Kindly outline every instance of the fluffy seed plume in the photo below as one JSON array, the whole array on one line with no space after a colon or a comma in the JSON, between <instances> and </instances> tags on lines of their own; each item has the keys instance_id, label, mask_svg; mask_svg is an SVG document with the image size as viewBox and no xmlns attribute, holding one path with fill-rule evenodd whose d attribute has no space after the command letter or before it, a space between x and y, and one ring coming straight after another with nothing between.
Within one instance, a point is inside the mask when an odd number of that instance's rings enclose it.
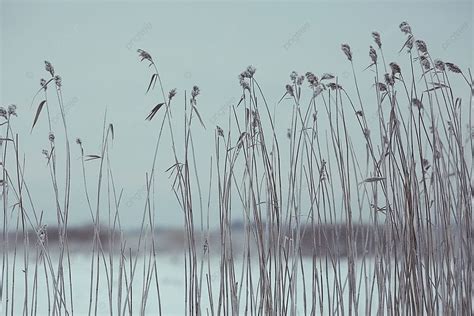
<instances>
[{"instance_id":1,"label":"fluffy seed plume","mask_svg":"<svg viewBox=\"0 0 474 316\"><path fill-rule=\"evenodd\" d=\"M416 40L415 43L417 48L420 53L427 53L427 48L426 43L422 40Z\"/></svg>"},{"instance_id":2,"label":"fluffy seed plume","mask_svg":"<svg viewBox=\"0 0 474 316\"><path fill-rule=\"evenodd\" d=\"M384 77L385 81L385 82L388 86L392 86L396 83L395 82L394 76L389 74L390 73L385 73Z\"/></svg>"},{"instance_id":3,"label":"fluffy seed plume","mask_svg":"<svg viewBox=\"0 0 474 316\"><path fill-rule=\"evenodd\" d=\"M296 71L292 71L290 75L290 80L294 83L296 83L296 81L298 77L298 73Z\"/></svg>"},{"instance_id":4,"label":"fluffy seed plume","mask_svg":"<svg viewBox=\"0 0 474 316\"><path fill-rule=\"evenodd\" d=\"M431 67L431 66L430 62L426 56L422 55L420 57L420 62L422 66L425 70L429 70Z\"/></svg>"},{"instance_id":5,"label":"fluffy seed plume","mask_svg":"<svg viewBox=\"0 0 474 316\"><path fill-rule=\"evenodd\" d=\"M170 90L169 94L168 98L169 96L169 100L170 102L175 95L176 97L177 91L176 89L175 89L171 89L173 90Z\"/></svg>"},{"instance_id":6,"label":"fluffy seed plume","mask_svg":"<svg viewBox=\"0 0 474 316\"><path fill-rule=\"evenodd\" d=\"M241 81L240 83L243 89L246 90L250 91L250 85L249 83L245 81Z\"/></svg>"},{"instance_id":7,"label":"fluffy seed plume","mask_svg":"<svg viewBox=\"0 0 474 316\"><path fill-rule=\"evenodd\" d=\"M378 63L377 62L377 54L375 50L372 46L370 46L369 51L369 56L374 64Z\"/></svg>"},{"instance_id":8,"label":"fluffy seed plume","mask_svg":"<svg viewBox=\"0 0 474 316\"><path fill-rule=\"evenodd\" d=\"M8 114L7 110L3 107L0 107L0 117L2 117L7 118L7 114Z\"/></svg>"},{"instance_id":9,"label":"fluffy seed plume","mask_svg":"<svg viewBox=\"0 0 474 316\"><path fill-rule=\"evenodd\" d=\"M16 109L17 111L17 106L14 104L12 104L8 106L8 115L11 116L17 116Z\"/></svg>"},{"instance_id":10,"label":"fluffy seed plume","mask_svg":"<svg viewBox=\"0 0 474 316\"><path fill-rule=\"evenodd\" d=\"M286 87L287 94L291 95L289 96L294 96L294 92L293 87L289 84L287 84Z\"/></svg>"},{"instance_id":11,"label":"fluffy seed plume","mask_svg":"<svg viewBox=\"0 0 474 316\"><path fill-rule=\"evenodd\" d=\"M191 95L193 100L200 94L200 90L198 86L193 86L193 88L191 92Z\"/></svg>"},{"instance_id":12,"label":"fluffy seed plume","mask_svg":"<svg viewBox=\"0 0 474 316\"><path fill-rule=\"evenodd\" d=\"M57 74L54 78L56 84L58 88L61 88L62 86L62 78L58 75Z\"/></svg>"},{"instance_id":13,"label":"fluffy seed plume","mask_svg":"<svg viewBox=\"0 0 474 316\"><path fill-rule=\"evenodd\" d=\"M317 87L315 86L319 85L319 81L318 77L311 72L306 72L306 78L311 87Z\"/></svg>"},{"instance_id":14,"label":"fluffy seed plume","mask_svg":"<svg viewBox=\"0 0 474 316\"><path fill-rule=\"evenodd\" d=\"M378 91L382 92L386 92L387 91L387 87L384 83L378 82L376 85Z\"/></svg>"},{"instance_id":15,"label":"fluffy seed plume","mask_svg":"<svg viewBox=\"0 0 474 316\"><path fill-rule=\"evenodd\" d=\"M46 90L47 88L47 81L45 79L41 78L40 82L40 86Z\"/></svg>"},{"instance_id":16,"label":"fluffy seed plume","mask_svg":"<svg viewBox=\"0 0 474 316\"><path fill-rule=\"evenodd\" d=\"M381 38L379 33L375 31L373 33L372 31L372 36L374 40L374 41L380 49L382 47Z\"/></svg>"},{"instance_id":17,"label":"fluffy seed plume","mask_svg":"<svg viewBox=\"0 0 474 316\"><path fill-rule=\"evenodd\" d=\"M249 78L249 79L253 77L256 71L256 68L250 65L249 65L246 70L242 72L240 76L244 78Z\"/></svg>"},{"instance_id":18,"label":"fluffy seed plume","mask_svg":"<svg viewBox=\"0 0 474 316\"><path fill-rule=\"evenodd\" d=\"M445 71L445 64L442 60L438 59L437 58L434 62L435 66L436 69L441 71Z\"/></svg>"},{"instance_id":19,"label":"fluffy seed plume","mask_svg":"<svg viewBox=\"0 0 474 316\"><path fill-rule=\"evenodd\" d=\"M456 73L462 73L461 69L456 65L452 63L448 62L445 63L445 64L449 71Z\"/></svg>"},{"instance_id":20,"label":"fluffy seed plume","mask_svg":"<svg viewBox=\"0 0 474 316\"><path fill-rule=\"evenodd\" d=\"M328 86L331 90L342 89L342 86L336 83L331 82L331 83L328 84Z\"/></svg>"},{"instance_id":21,"label":"fluffy seed plume","mask_svg":"<svg viewBox=\"0 0 474 316\"><path fill-rule=\"evenodd\" d=\"M317 85L319 86L315 87L314 91L313 96L316 97L323 92L324 89L323 89L322 85Z\"/></svg>"},{"instance_id":22,"label":"fluffy seed plume","mask_svg":"<svg viewBox=\"0 0 474 316\"><path fill-rule=\"evenodd\" d=\"M350 61L352 61L352 53L349 45L347 44L342 44L341 47L341 49L348 59Z\"/></svg>"},{"instance_id":23,"label":"fluffy seed plume","mask_svg":"<svg viewBox=\"0 0 474 316\"><path fill-rule=\"evenodd\" d=\"M54 76L54 68L50 62L48 61L44 61L45 65L45 70L50 73L53 78Z\"/></svg>"},{"instance_id":24,"label":"fluffy seed plume","mask_svg":"<svg viewBox=\"0 0 474 316\"><path fill-rule=\"evenodd\" d=\"M395 62L391 62L389 65L392 71L392 75L394 76L398 73L399 75L401 72L400 66L396 63Z\"/></svg>"},{"instance_id":25,"label":"fluffy seed plume","mask_svg":"<svg viewBox=\"0 0 474 316\"><path fill-rule=\"evenodd\" d=\"M139 54L140 59L141 57L141 61L146 60L151 61L149 62L153 62L151 55L147 52L141 49L138 49L137 51Z\"/></svg>"},{"instance_id":26,"label":"fluffy seed plume","mask_svg":"<svg viewBox=\"0 0 474 316\"><path fill-rule=\"evenodd\" d=\"M403 21L399 26L400 30L405 34L412 34L412 31L410 25L405 21Z\"/></svg>"},{"instance_id":27,"label":"fluffy seed plume","mask_svg":"<svg viewBox=\"0 0 474 316\"><path fill-rule=\"evenodd\" d=\"M297 79L296 84L299 86L301 86L304 81L305 77L303 76L299 76Z\"/></svg>"}]
</instances>

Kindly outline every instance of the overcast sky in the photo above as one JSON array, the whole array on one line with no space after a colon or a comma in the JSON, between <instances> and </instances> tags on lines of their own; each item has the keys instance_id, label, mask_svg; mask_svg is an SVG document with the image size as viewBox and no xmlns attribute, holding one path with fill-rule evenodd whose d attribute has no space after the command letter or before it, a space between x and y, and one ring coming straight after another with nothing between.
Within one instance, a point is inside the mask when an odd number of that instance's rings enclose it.
<instances>
[{"instance_id":1,"label":"overcast sky","mask_svg":"<svg viewBox=\"0 0 474 316\"><path fill-rule=\"evenodd\" d=\"M166 89L178 88L178 102L182 104L183 91L196 84L202 89L198 105L208 130L195 129L204 184L207 180L209 161L214 149L213 127L217 124L225 126L227 108L239 100L241 92L236 76L250 63L257 68L257 77L272 107L281 97L291 71L338 74L350 86L350 65L340 51L340 44L346 42L352 46L356 68L359 72L369 64L367 50L372 43L371 32L376 30L381 33L387 61L407 59L405 54L397 54L405 39L397 27L401 21L408 21L418 37L426 41L431 53L436 57L454 62L464 69L473 66L473 7L471 1L374 1L322 1L309 3L228 1L224 3L204 2L93 2L1 1L1 74L0 95L1 105L18 104L18 116L13 126L19 134L21 150L27 157L25 176L38 209L45 211L46 222L55 223L55 214L51 181L41 150L47 147L48 129L46 121L41 120L31 135L30 129L39 99L30 107L33 96L38 89L40 78L45 77L44 60L49 60L63 79L64 99L71 138L82 137L87 154L98 154L103 116L107 107L109 121L115 125L115 141L112 148L116 183L119 190L123 187L122 218L130 227L136 226L144 205L144 189L145 173L150 170L158 121L148 122L143 121L153 105L161 101L159 91L144 95L151 74L146 64L139 62L136 50L141 47L151 53L157 63ZM158 224L180 225L183 220L164 171L173 163L170 154L165 152L159 155L157 202L160 206ZM76 224L91 221L85 203L80 173L79 149L73 146L73 191L70 223ZM361 75L363 94L369 94L372 75ZM279 118L283 135L288 124L286 114ZM61 133L61 121L57 119L55 131ZM90 162L91 174L98 163ZM178 130L176 137L183 135Z\"/></svg>"}]
</instances>

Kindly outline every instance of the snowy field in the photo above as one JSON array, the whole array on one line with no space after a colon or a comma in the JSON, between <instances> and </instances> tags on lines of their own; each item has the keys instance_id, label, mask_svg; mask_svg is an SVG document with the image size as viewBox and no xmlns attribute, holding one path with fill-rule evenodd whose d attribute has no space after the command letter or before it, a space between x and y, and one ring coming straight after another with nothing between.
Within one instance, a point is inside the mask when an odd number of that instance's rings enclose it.
<instances>
[{"instance_id":1,"label":"snowy field","mask_svg":"<svg viewBox=\"0 0 474 316\"><path fill-rule=\"evenodd\" d=\"M168 254L157 257L158 275L161 295L162 315L182 315L186 313L184 300L185 294L184 259L180 254ZM91 257L83 253L71 255L74 311L74 315L88 315L90 298L90 279ZM347 277L348 266L346 259L341 259L340 264L334 270L330 260L320 260L316 262L318 272L323 271L325 315L330 315L328 308L328 295L335 292L334 285L339 277L345 285L343 290L346 310L349 297ZM99 297L97 308L97 315L111 315L110 305L112 305L112 313L116 315L124 312L124 298L122 298L121 311L118 311L117 295L118 283L118 270L119 262L118 257L114 257L113 269L114 273L112 302L110 303L105 276L99 283ZM314 282L311 278L312 268L312 258L306 258L303 262L305 277L307 310L305 312L301 268L298 272L297 303L297 315L310 314L311 299L311 288ZM139 258L135 278L134 276L132 315L139 314L143 303L142 289L144 277L143 264L143 258ZM24 314L23 305L25 297L24 281L22 268L18 266L15 272L14 315ZM48 298L45 284L44 273L39 273L39 286L37 308L37 315L48 315ZM217 304L220 279L219 274L219 257L212 257L210 278L213 287L214 309ZM153 282L146 302L145 315L157 315L159 308L156 290ZM204 271L201 313L206 314L209 307L208 291L205 284L206 274ZM366 308L364 283L362 285L358 311L361 314L367 314ZM360 261L356 263L356 270L364 269L368 276L373 276L372 264L363 265ZM252 271L254 283L258 281L258 262L252 262ZM241 309L238 314L245 314L245 287L241 292ZM370 304L374 309L377 305L377 295L374 291L372 300ZM241 277L241 266L236 265L237 280ZM34 274L35 262L30 262L30 274ZM31 283L30 285L28 301L31 301ZM325 283L329 283L329 294ZM5 313L3 304L0 311ZM128 306L124 314L129 314ZM92 314L95 314L93 303ZM367 263L373 259L367 259ZM334 298L332 304L336 304ZM318 310L316 314L320 314Z\"/></svg>"}]
</instances>

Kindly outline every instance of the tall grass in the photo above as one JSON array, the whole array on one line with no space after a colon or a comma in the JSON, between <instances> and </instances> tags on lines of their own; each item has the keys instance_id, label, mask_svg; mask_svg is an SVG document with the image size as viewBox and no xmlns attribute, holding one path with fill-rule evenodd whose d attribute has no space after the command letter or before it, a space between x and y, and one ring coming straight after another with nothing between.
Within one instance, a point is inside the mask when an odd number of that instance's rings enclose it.
<instances>
[{"instance_id":1,"label":"tall grass","mask_svg":"<svg viewBox=\"0 0 474 316\"><path fill-rule=\"evenodd\" d=\"M167 93L157 65L149 53L139 49L139 57L153 69L147 92L159 85L158 102L146 119L158 126L151 168L144 178L146 193L138 242L133 245L127 240L121 220L122 192L116 185L110 147L115 140L114 127L104 115L100 153L89 155L80 139L76 140L81 156L82 182L93 229L90 257L89 302L77 302L73 290L73 268L68 235L71 182L71 151L62 92L62 81L48 61L45 65L51 79L42 81L37 96L43 96L36 112L32 130L46 107L49 130L49 149L44 151L53 189L57 215L58 251L53 251L48 243L47 227L42 222L43 214L35 208L24 173L26 157L21 158L20 141L14 130L16 108L2 109L2 187L3 215L0 301L4 315L27 314L73 315L77 305L88 304L88 314L98 314L100 302L107 298L105 310L110 314L162 314L160 272L155 223L160 210L155 197L159 148L164 137L169 138L173 158L167 171L172 180L172 187L183 216L184 309L186 314L232 315L245 314L295 315L364 314L417 315L428 314L467 315L473 313L473 231L472 227L474 134L472 124L474 90L471 72L452 63L434 59L425 42L418 38L404 21L399 27L405 37L400 62L386 62L380 34L373 31L374 46L369 48L369 66L363 74L355 71L361 67L347 43L340 46L352 71L352 80L346 80L332 74L292 73L279 102L274 105L267 101L255 68L250 66L239 75L241 100L229 109L227 126L205 126L199 111L200 89L196 86L182 95L184 104L176 101L176 89ZM215 151L208 156L197 150L196 129L214 129ZM53 132L49 113L54 111L62 114L61 145ZM357 78L368 73L372 76L372 97L368 98L359 91L366 83ZM236 217L242 220L243 246L238 241L240 232L233 225ZM203 180L203 165L198 158L209 159L209 177ZM218 234L213 234L209 218L218 213ZM89 174L89 160L99 161L98 174ZM38 291L47 291L47 303L38 301ZM18 268L23 270L23 280L16 279ZM20 297L15 296L15 288L25 289ZM51 93L57 100L57 108L52 108ZM152 299L156 310L146 307ZM215 280L212 271L219 271Z\"/></svg>"}]
</instances>

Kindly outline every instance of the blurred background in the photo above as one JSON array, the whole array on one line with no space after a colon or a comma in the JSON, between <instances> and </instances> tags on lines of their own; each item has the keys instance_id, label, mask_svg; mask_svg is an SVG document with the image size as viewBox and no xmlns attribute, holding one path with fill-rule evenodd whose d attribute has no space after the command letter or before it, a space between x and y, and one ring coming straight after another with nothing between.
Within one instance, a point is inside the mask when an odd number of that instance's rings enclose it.
<instances>
[{"instance_id":1,"label":"blurred background","mask_svg":"<svg viewBox=\"0 0 474 316\"><path fill-rule=\"evenodd\" d=\"M226 129L230 107L237 104L242 94L237 75L249 65L257 67L256 76L272 109L284 93L291 71L321 73L328 72L337 75L341 84L355 97L350 66L340 49L341 43L348 43L352 49L362 95L373 102L372 94L373 72L361 71L369 65L368 48L373 43L371 31L380 31L387 63L396 60L402 67L408 58L404 52L398 53L406 39L397 26L403 21L408 21L417 36L425 40L433 56L455 63L465 70L473 64L473 6L471 1L358 1L266 2L228 1L223 2L65 1L1 1L1 70L0 95L1 105L17 104L19 110L12 127L19 134L21 155L26 156L25 176L37 209L44 211L44 222L54 225L56 217L49 171L41 151L47 147L49 130L46 120L40 120L31 133L31 128L35 113L42 96L34 97L40 87L39 82L48 75L44 69L44 60L50 61L62 78L65 109L71 139L81 138L87 154L99 154L102 129L105 113L108 121L114 124L115 138L111 150L117 188L123 189L121 215L124 228L133 229L138 228L145 203L145 175L151 168L154 147L162 116L150 122L145 119L152 107L163 100L158 87L145 95L151 72L146 62L140 63L136 49L144 49L152 55L159 69L166 92L176 87L178 94L172 106L179 116L184 103L184 93L196 85L201 89L197 105L207 129L196 124L194 130L198 151L199 174L205 199L207 195L210 162L214 152L214 136L216 124ZM155 193L157 205L156 226L182 227L183 217L171 188L171 181L165 172L174 162L166 134L159 152ZM73 144L72 187L70 226L90 224L81 176L79 147ZM287 103L283 102L277 106L276 117L279 135L284 139L290 120ZM57 106L51 94L53 129L59 144L62 136L62 124ZM212 227L218 224L215 188L212 188L210 210ZM97 175L98 160L86 163L91 175ZM180 129L175 127L177 140L184 139ZM375 117L377 113L375 104L367 117ZM92 189L96 182L94 177L89 180Z\"/></svg>"}]
</instances>

